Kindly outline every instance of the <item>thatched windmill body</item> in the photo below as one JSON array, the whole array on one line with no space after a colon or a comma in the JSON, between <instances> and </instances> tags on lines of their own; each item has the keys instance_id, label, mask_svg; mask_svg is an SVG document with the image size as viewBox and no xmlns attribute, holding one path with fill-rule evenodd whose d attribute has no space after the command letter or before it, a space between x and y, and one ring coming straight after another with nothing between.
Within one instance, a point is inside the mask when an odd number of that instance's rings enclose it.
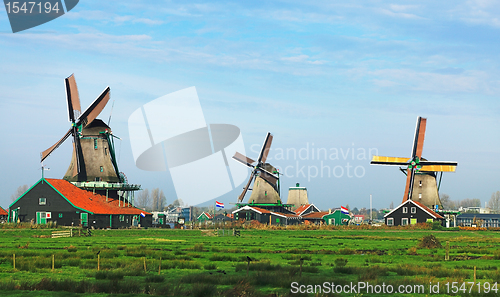
<instances>
[{"instance_id":1,"label":"thatched windmill body","mask_svg":"<svg viewBox=\"0 0 500 297\"><path fill-rule=\"evenodd\" d=\"M273 136L272 134L268 132L259 155L256 161L237 152L232 158L252 169L249 180L238 198L238 202L242 202L246 193L249 189L251 183L254 181L252 191L248 201L249 203L258 204L276 204L281 202L279 191L279 174L275 167L266 162L272 142Z\"/></svg>"},{"instance_id":2,"label":"thatched windmill body","mask_svg":"<svg viewBox=\"0 0 500 297\"><path fill-rule=\"evenodd\" d=\"M422 153L425 135L426 125L426 118L418 117L416 127L412 151L411 158L373 156L371 163L373 165L403 166L407 168L399 168L407 176L403 202L412 199L421 203L433 209L441 205L438 192L439 188L436 177L438 172L447 172L454 172L458 163L446 161L429 161L421 157Z\"/></svg>"}]
</instances>

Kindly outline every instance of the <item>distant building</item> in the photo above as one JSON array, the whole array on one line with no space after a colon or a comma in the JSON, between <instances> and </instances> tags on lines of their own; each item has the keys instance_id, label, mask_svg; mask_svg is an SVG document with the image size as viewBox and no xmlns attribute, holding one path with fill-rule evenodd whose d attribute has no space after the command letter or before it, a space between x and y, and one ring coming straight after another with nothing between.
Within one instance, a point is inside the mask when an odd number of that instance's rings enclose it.
<instances>
[{"instance_id":1,"label":"distant building","mask_svg":"<svg viewBox=\"0 0 500 297\"><path fill-rule=\"evenodd\" d=\"M384 216L386 225L391 226L400 226L411 225L419 223L431 222L436 221L442 221L444 218L426 206L419 202L412 200L407 200L400 205Z\"/></svg>"},{"instance_id":2,"label":"distant building","mask_svg":"<svg viewBox=\"0 0 500 297\"><path fill-rule=\"evenodd\" d=\"M45 224L50 222L54 222L58 225L71 226L77 226L99 228L121 228L135 226L150 227L152 224L152 214L137 208L119 198L118 199L104 196L80 189L68 181L59 179L48 179L42 178L26 192L10 205L9 212L9 222L30 222L34 224Z\"/></svg>"},{"instance_id":3,"label":"distant building","mask_svg":"<svg viewBox=\"0 0 500 297\"><path fill-rule=\"evenodd\" d=\"M363 223L364 219L365 221L365 216L363 215L354 215L352 219L354 223L358 224Z\"/></svg>"},{"instance_id":4,"label":"distant building","mask_svg":"<svg viewBox=\"0 0 500 297\"><path fill-rule=\"evenodd\" d=\"M324 216L329 214L329 212L324 212L318 211L320 212L310 212L304 215L302 215L302 220L309 223L319 225L326 224L325 219L324 221Z\"/></svg>"},{"instance_id":5,"label":"distant building","mask_svg":"<svg viewBox=\"0 0 500 297\"><path fill-rule=\"evenodd\" d=\"M479 214L469 213L465 213L457 216L457 225L467 227L483 227L487 228L492 227L500 227L500 214Z\"/></svg>"},{"instance_id":6,"label":"distant building","mask_svg":"<svg viewBox=\"0 0 500 297\"><path fill-rule=\"evenodd\" d=\"M491 209L490 208L474 207L469 207L463 208L465 207L461 207L460 206L459 211L463 213L468 212L472 212L482 214L489 214L491 213Z\"/></svg>"}]
</instances>

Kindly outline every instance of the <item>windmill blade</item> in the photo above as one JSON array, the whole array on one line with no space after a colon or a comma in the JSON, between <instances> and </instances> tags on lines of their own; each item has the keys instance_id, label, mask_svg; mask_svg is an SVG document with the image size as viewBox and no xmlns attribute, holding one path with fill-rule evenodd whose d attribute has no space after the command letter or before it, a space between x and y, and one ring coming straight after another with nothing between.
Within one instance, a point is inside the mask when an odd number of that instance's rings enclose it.
<instances>
[{"instance_id":1,"label":"windmill blade","mask_svg":"<svg viewBox=\"0 0 500 297\"><path fill-rule=\"evenodd\" d=\"M278 185L277 184L278 179L275 175L271 174L270 175L268 171L263 170L259 176L263 179L265 180L274 186Z\"/></svg>"},{"instance_id":2,"label":"windmill blade","mask_svg":"<svg viewBox=\"0 0 500 297\"><path fill-rule=\"evenodd\" d=\"M110 98L110 89L108 86L100 95L85 111L78 119L77 126L82 125L84 127L90 124L100 113L103 110Z\"/></svg>"},{"instance_id":3,"label":"windmill blade","mask_svg":"<svg viewBox=\"0 0 500 297\"><path fill-rule=\"evenodd\" d=\"M416 127L412 152L411 158L413 159L416 157L421 158L424 143L426 124L426 118L418 117Z\"/></svg>"},{"instance_id":4,"label":"windmill blade","mask_svg":"<svg viewBox=\"0 0 500 297\"><path fill-rule=\"evenodd\" d=\"M252 181L256 174L256 170L253 170L251 174L249 179L243 191L238 198L238 202L242 202L246 193L247 192L250 185Z\"/></svg>"},{"instance_id":5,"label":"windmill blade","mask_svg":"<svg viewBox=\"0 0 500 297\"><path fill-rule=\"evenodd\" d=\"M80 116L81 112L81 108L78 90L74 74L72 74L72 75L65 79L65 84L67 100L69 119L70 122L74 123L76 119ZM76 116L75 115L75 111L77 111Z\"/></svg>"},{"instance_id":6,"label":"windmill blade","mask_svg":"<svg viewBox=\"0 0 500 297\"><path fill-rule=\"evenodd\" d=\"M279 177L273 173L261 167L258 167L258 171L259 170L264 173L272 177L277 180L278 178L279 180Z\"/></svg>"},{"instance_id":7,"label":"windmill blade","mask_svg":"<svg viewBox=\"0 0 500 297\"><path fill-rule=\"evenodd\" d=\"M457 165L425 165L418 171L429 172L455 172Z\"/></svg>"},{"instance_id":8,"label":"windmill blade","mask_svg":"<svg viewBox=\"0 0 500 297\"><path fill-rule=\"evenodd\" d=\"M81 172L81 167L83 163L83 157L81 151L80 137L79 137L77 128L74 124L73 129L73 143L75 155L75 160L73 171L73 176L75 176Z\"/></svg>"},{"instance_id":9,"label":"windmill blade","mask_svg":"<svg viewBox=\"0 0 500 297\"><path fill-rule=\"evenodd\" d=\"M258 158L258 163L265 163L267 159L267 157L269 153L270 147L272 142L273 136L269 131L266 136L265 140Z\"/></svg>"},{"instance_id":10,"label":"windmill blade","mask_svg":"<svg viewBox=\"0 0 500 297\"><path fill-rule=\"evenodd\" d=\"M72 134L72 129L69 129L67 133L57 142L49 148L42 152L41 155L41 162L42 162L57 148Z\"/></svg>"},{"instance_id":11,"label":"windmill blade","mask_svg":"<svg viewBox=\"0 0 500 297\"><path fill-rule=\"evenodd\" d=\"M414 173L414 169L407 169L407 179L406 183L405 192L403 200L403 203L409 199L411 199L411 195L413 188Z\"/></svg>"},{"instance_id":12,"label":"windmill blade","mask_svg":"<svg viewBox=\"0 0 500 297\"><path fill-rule=\"evenodd\" d=\"M439 165L448 166L457 166L458 164L457 162L453 161L420 161L419 164L423 166Z\"/></svg>"},{"instance_id":13,"label":"windmill blade","mask_svg":"<svg viewBox=\"0 0 500 297\"><path fill-rule=\"evenodd\" d=\"M370 164L373 165L386 165L403 166L408 165L409 161L409 159L408 158L398 157L393 157L377 156L373 156Z\"/></svg>"},{"instance_id":14,"label":"windmill blade","mask_svg":"<svg viewBox=\"0 0 500 297\"><path fill-rule=\"evenodd\" d=\"M255 161L243 155L238 152L236 152L234 156L232 158L247 166L252 168L255 167L251 164L255 163Z\"/></svg>"},{"instance_id":15,"label":"windmill blade","mask_svg":"<svg viewBox=\"0 0 500 297\"><path fill-rule=\"evenodd\" d=\"M73 164L72 177L73 177L77 175L79 171L79 163L76 151L77 151L77 147L75 142L73 142L73 147L74 149L72 157L74 166Z\"/></svg>"}]
</instances>

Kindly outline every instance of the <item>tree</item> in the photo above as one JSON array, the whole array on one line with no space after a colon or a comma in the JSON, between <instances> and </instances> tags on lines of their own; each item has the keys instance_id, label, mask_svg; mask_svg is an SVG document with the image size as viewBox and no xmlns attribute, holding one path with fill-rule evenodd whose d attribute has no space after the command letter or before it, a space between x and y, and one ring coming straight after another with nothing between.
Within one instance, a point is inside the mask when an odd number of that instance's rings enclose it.
<instances>
[{"instance_id":1,"label":"tree","mask_svg":"<svg viewBox=\"0 0 500 297\"><path fill-rule=\"evenodd\" d=\"M150 209L151 207L151 200L148 189L145 189L140 192L139 192L138 196L136 200L136 206L140 208L146 209L146 208Z\"/></svg>"},{"instance_id":2,"label":"tree","mask_svg":"<svg viewBox=\"0 0 500 297\"><path fill-rule=\"evenodd\" d=\"M158 188L154 188L151 192L152 204L152 210L155 211L161 211L164 209L166 202L166 198L163 192L163 191Z\"/></svg>"},{"instance_id":3,"label":"tree","mask_svg":"<svg viewBox=\"0 0 500 297\"><path fill-rule=\"evenodd\" d=\"M452 209L456 209L456 203L450 199L450 196L446 194L442 194L441 196L440 194L440 198L442 205L443 209L452 210Z\"/></svg>"},{"instance_id":4,"label":"tree","mask_svg":"<svg viewBox=\"0 0 500 297\"><path fill-rule=\"evenodd\" d=\"M475 198L471 199L470 198L466 198L466 199L460 201L460 206L465 207L463 208L474 207L479 207L481 206L481 202L480 199Z\"/></svg>"},{"instance_id":5,"label":"tree","mask_svg":"<svg viewBox=\"0 0 500 297\"><path fill-rule=\"evenodd\" d=\"M29 185L25 185L27 184L20 186L19 186L14 194L11 195L11 199L13 202L19 198L22 195L29 189Z\"/></svg>"},{"instance_id":6,"label":"tree","mask_svg":"<svg viewBox=\"0 0 500 297\"><path fill-rule=\"evenodd\" d=\"M494 211L494 212L498 212L500 209L500 191L497 191L492 194L491 198L488 203L488 207Z\"/></svg>"}]
</instances>

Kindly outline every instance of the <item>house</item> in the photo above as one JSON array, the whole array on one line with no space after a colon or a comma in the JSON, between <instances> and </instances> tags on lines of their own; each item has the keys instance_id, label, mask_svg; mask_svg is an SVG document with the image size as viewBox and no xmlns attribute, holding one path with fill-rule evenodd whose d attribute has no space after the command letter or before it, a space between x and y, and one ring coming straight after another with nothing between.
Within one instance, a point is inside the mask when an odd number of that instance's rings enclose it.
<instances>
[{"instance_id":1,"label":"house","mask_svg":"<svg viewBox=\"0 0 500 297\"><path fill-rule=\"evenodd\" d=\"M243 220L250 221L255 220L261 222L259 223L274 225L288 225L299 224L301 221L301 217L292 212L280 212L255 206L246 205L232 212L235 220Z\"/></svg>"},{"instance_id":2,"label":"house","mask_svg":"<svg viewBox=\"0 0 500 297\"><path fill-rule=\"evenodd\" d=\"M348 214L343 213L341 209L340 208L329 212L329 213L323 216L323 219L327 225L337 225L335 226L344 225L348 225L351 218Z\"/></svg>"},{"instance_id":3,"label":"house","mask_svg":"<svg viewBox=\"0 0 500 297\"><path fill-rule=\"evenodd\" d=\"M214 218L213 217L210 213L206 212L202 212L197 218L198 223L199 222L203 222L210 221Z\"/></svg>"},{"instance_id":4,"label":"house","mask_svg":"<svg viewBox=\"0 0 500 297\"><path fill-rule=\"evenodd\" d=\"M365 218L365 216L363 215L354 215L353 218L353 222L357 224L359 224L363 222Z\"/></svg>"},{"instance_id":5,"label":"house","mask_svg":"<svg viewBox=\"0 0 500 297\"><path fill-rule=\"evenodd\" d=\"M319 211L317 212L310 212L304 215L302 215L302 219L306 224L309 223L318 225L325 224L325 220L322 218L326 215L330 213L328 212L323 212Z\"/></svg>"},{"instance_id":6,"label":"house","mask_svg":"<svg viewBox=\"0 0 500 297\"><path fill-rule=\"evenodd\" d=\"M310 213L315 212L320 212L319 208L318 208L313 204L306 204L301 206L294 211L298 216L303 216Z\"/></svg>"},{"instance_id":7,"label":"house","mask_svg":"<svg viewBox=\"0 0 500 297\"><path fill-rule=\"evenodd\" d=\"M217 223L233 221L234 220L230 217L226 215L222 214L218 214L213 217L213 221L217 222Z\"/></svg>"},{"instance_id":8,"label":"house","mask_svg":"<svg viewBox=\"0 0 500 297\"><path fill-rule=\"evenodd\" d=\"M57 179L49 179L42 178L10 205L8 217L10 222L29 222L39 224L45 224L50 222L54 222L58 225L71 226L77 226L97 228L122 228L134 226L150 227L152 224L152 214L137 208L119 198L111 198L78 188L73 184L65 180Z\"/></svg>"},{"instance_id":9,"label":"house","mask_svg":"<svg viewBox=\"0 0 500 297\"><path fill-rule=\"evenodd\" d=\"M400 205L384 216L386 225L391 226L400 226L411 225L419 223L431 222L436 221L442 221L444 218L426 206L417 201L411 200L407 200Z\"/></svg>"},{"instance_id":10,"label":"house","mask_svg":"<svg viewBox=\"0 0 500 297\"><path fill-rule=\"evenodd\" d=\"M500 214L481 214L469 213L465 213L457 216L457 226L478 227L486 227L484 228L493 227L500 227Z\"/></svg>"},{"instance_id":11,"label":"house","mask_svg":"<svg viewBox=\"0 0 500 297\"><path fill-rule=\"evenodd\" d=\"M1 207L0 208L0 223L6 223L8 219L8 212L6 211Z\"/></svg>"}]
</instances>

